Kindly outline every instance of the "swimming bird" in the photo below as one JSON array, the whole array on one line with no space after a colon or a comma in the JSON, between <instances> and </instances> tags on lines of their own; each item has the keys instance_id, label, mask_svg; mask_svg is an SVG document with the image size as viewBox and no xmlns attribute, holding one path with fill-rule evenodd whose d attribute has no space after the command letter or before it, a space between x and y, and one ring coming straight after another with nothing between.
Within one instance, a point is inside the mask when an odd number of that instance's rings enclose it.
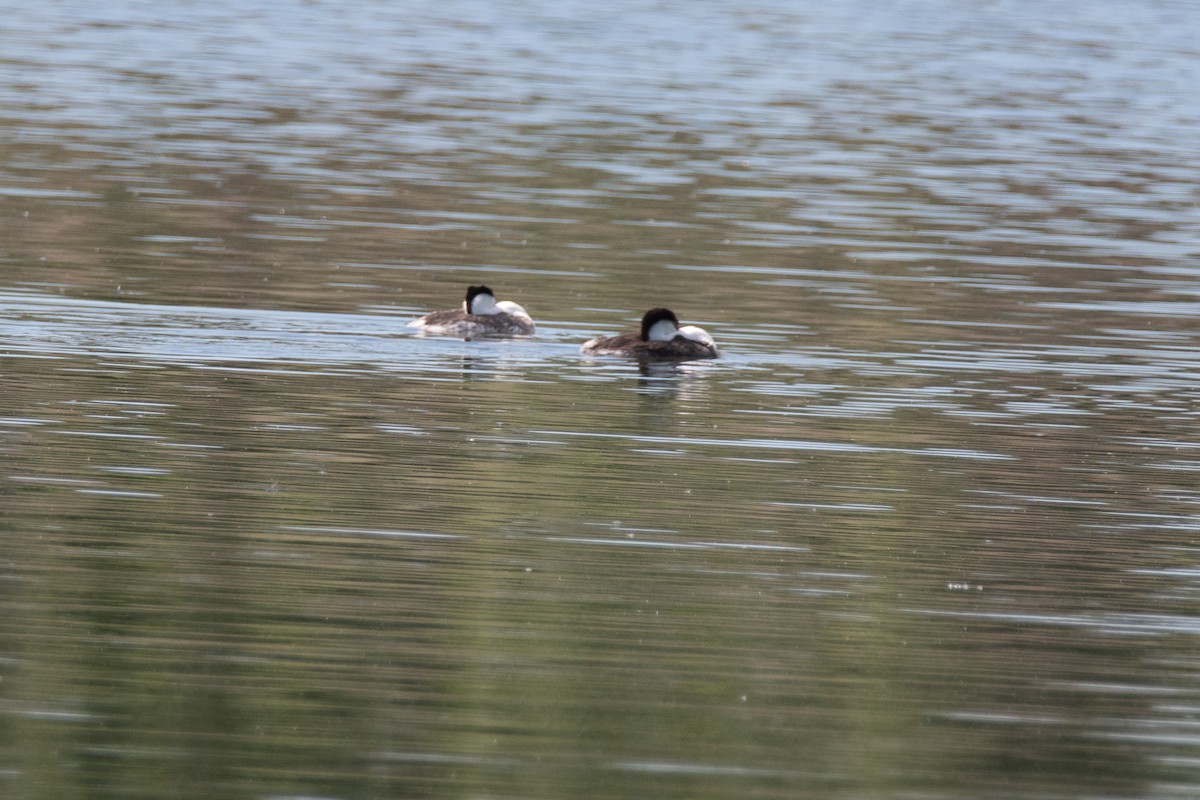
<instances>
[{"instance_id":1,"label":"swimming bird","mask_svg":"<svg viewBox=\"0 0 1200 800\"><path fill-rule=\"evenodd\" d=\"M651 308L642 318L640 332L623 333L612 337L596 337L584 343L581 348L582 353L589 355L619 355L648 360L689 360L715 358L720 355L712 337L704 330L695 326L679 326L677 317L671 310L664 308Z\"/></svg>"},{"instance_id":2,"label":"swimming bird","mask_svg":"<svg viewBox=\"0 0 1200 800\"><path fill-rule=\"evenodd\" d=\"M525 336L535 333L535 323L523 307L513 301L497 301L492 289L484 285L468 287L465 299L461 308L436 311L407 324L430 334L470 337L475 336Z\"/></svg>"}]
</instances>

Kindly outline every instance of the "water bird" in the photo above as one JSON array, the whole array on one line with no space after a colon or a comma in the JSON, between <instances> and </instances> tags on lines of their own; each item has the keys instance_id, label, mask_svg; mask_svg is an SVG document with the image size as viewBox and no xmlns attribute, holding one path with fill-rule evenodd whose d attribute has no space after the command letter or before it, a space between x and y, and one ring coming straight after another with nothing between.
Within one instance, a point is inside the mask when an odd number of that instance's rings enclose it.
<instances>
[{"instance_id":1,"label":"water bird","mask_svg":"<svg viewBox=\"0 0 1200 800\"><path fill-rule=\"evenodd\" d=\"M407 324L430 334L468 337L475 336L524 336L534 334L535 323L523 307L513 301L497 301L491 288L482 285L468 287L462 308L435 311Z\"/></svg>"},{"instance_id":2,"label":"water bird","mask_svg":"<svg viewBox=\"0 0 1200 800\"><path fill-rule=\"evenodd\" d=\"M647 360L688 360L718 358L719 352L713 338L702 328L690 325L681 327L675 314L669 308L651 308L643 315L640 331L625 333L610 337L596 337L582 344L581 352L587 355L618 355Z\"/></svg>"}]
</instances>

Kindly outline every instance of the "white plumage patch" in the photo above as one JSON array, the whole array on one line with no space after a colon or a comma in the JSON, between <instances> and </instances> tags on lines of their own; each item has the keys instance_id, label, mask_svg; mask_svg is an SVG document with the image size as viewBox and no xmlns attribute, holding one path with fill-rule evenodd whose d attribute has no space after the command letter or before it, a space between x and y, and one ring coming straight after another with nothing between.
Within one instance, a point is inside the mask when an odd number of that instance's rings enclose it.
<instances>
[{"instance_id":1,"label":"white plumage patch","mask_svg":"<svg viewBox=\"0 0 1200 800\"><path fill-rule=\"evenodd\" d=\"M498 301L494 304L499 311L510 315L531 319L531 317L523 307L517 303L512 301Z\"/></svg>"},{"instance_id":2,"label":"white plumage patch","mask_svg":"<svg viewBox=\"0 0 1200 800\"><path fill-rule=\"evenodd\" d=\"M708 332L703 329L696 326L689 325L678 328L677 333L687 339L711 346L715 346L715 341Z\"/></svg>"},{"instance_id":3,"label":"white plumage patch","mask_svg":"<svg viewBox=\"0 0 1200 800\"><path fill-rule=\"evenodd\" d=\"M492 315L503 313L503 309L497 303L493 295L485 293L480 293L473 298L468 313L479 315Z\"/></svg>"},{"instance_id":4,"label":"white plumage patch","mask_svg":"<svg viewBox=\"0 0 1200 800\"><path fill-rule=\"evenodd\" d=\"M664 342L672 340L680 330L672 320L664 319L653 324L649 329L647 333L648 340L653 341L660 341Z\"/></svg>"}]
</instances>

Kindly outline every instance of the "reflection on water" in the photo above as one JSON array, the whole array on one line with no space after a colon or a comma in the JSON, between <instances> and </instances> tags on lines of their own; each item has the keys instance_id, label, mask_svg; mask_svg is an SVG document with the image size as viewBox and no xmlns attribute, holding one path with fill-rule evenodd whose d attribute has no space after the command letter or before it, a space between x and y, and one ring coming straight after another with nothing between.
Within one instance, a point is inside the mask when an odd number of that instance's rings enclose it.
<instances>
[{"instance_id":1,"label":"reflection on water","mask_svg":"<svg viewBox=\"0 0 1200 800\"><path fill-rule=\"evenodd\" d=\"M1197 24L1192 4L1163 0L1064 8L1026 2L811 8L765 0L730 7L647 2L396 5L66 3L11 8L0 36L0 262L0 795L18 797L687 797L1191 797L1199 792L1196 677L1200 351L1196 326ZM666 303L722 342L721 360L655 366L578 356L587 337L633 326L647 307ZM539 321L531 340L476 342L414 335L404 324L484 278Z\"/></svg>"}]
</instances>

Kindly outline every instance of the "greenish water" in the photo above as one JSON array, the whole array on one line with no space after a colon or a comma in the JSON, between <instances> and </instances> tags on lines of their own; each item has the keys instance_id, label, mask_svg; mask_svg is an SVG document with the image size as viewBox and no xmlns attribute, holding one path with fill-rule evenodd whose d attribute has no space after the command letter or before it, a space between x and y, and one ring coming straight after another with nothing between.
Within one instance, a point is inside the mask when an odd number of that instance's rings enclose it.
<instances>
[{"instance_id":1,"label":"greenish water","mask_svg":"<svg viewBox=\"0 0 1200 800\"><path fill-rule=\"evenodd\" d=\"M63 2L11 9L0 42L0 796L16 798L1072 798L1190 798L1200 787L1198 452L1196 18L1189 3L1148 2L1069 9L1023 2L812 8L790 4L366 4L263 2L195 8ZM650 369L577 354L586 337L630 328L645 308L662 303L714 334L723 359ZM483 281L527 307L540 327L531 340L470 342L413 335L408 319L459 302L465 285Z\"/></svg>"}]
</instances>

